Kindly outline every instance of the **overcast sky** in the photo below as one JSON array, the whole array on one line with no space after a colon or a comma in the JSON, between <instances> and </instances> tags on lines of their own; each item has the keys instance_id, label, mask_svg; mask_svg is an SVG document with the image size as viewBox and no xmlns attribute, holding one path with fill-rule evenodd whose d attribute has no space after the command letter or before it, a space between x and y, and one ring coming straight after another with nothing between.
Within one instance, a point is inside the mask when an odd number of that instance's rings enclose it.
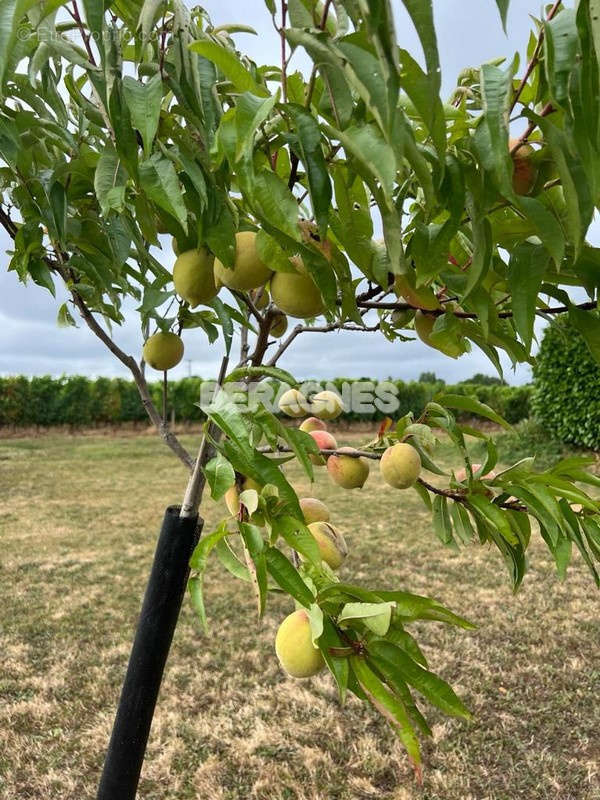
<instances>
[{"instance_id":1,"label":"overcast sky","mask_svg":"<svg viewBox=\"0 0 600 800\"><path fill-rule=\"evenodd\" d=\"M64 297L53 299L48 292L32 284L26 287L19 283L15 274L6 271L9 259L5 252L9 245L7 237L0 232L0 323L3 332L0 353L0 375L78 374L114 376L127 373L81 323L78 328L59 329L56 324L56 312ZM281 364L300 379L313 377L324 378L335 376L416 379L422 371L432 371L449 382L465 379L477 372L493 373L493 366L476 350L454 362L419 342L390 344L377 334L345 333L334 334L307 334L297 340ZM512 57L516 51L524 58L530 27L529 14L540 16L541 3L536 0L512 0L507 36L502 32L494 0L434 0L445 93L449 94L459 71L466 66L473 66L500 55ZM262 0L203 0L215 23L239 22L252 25L259 35L236 34L238 47L259 63L279 63L279 43ZM204 334L192 331L185 334L185 360L171 374L175 378L191 373L207 377L215 376L221 355L218 343L209 348ZM137 357L143 345L134 314L129 311L125 325L115 331L115 338L121 347ZM394 0L398 41L411 52L419 52L418 40L399 0ZM508 365L505 376L510 383L521 383L529 380L529 368L520 366L515 373ZM162 257L166 266L172 266L171 249L166 240ZM306 63L300 55L296 61L296 68L302 69Z\"/></svg>"}]
</instances>

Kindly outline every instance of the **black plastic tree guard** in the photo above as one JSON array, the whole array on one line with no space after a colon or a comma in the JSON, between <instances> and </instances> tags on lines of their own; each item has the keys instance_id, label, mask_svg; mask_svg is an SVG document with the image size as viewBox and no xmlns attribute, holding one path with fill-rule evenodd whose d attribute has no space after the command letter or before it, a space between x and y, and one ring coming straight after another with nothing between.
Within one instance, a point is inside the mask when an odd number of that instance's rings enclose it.
<instances>
[{"instance_id":1,"label":"black plastic tree guard","mask_svg":"<svg viewBox=\"0 0 600 800\"><path fill-rule=\"evenodd\" d=\"M97 800L135 800L140 775L150 729L164 669L180 610L189 574L189 560L199 538L200 528L198 516L180 517L180 508L173 506L166 510L142 607L97 795Z\"/></svg>"}]
</instances>

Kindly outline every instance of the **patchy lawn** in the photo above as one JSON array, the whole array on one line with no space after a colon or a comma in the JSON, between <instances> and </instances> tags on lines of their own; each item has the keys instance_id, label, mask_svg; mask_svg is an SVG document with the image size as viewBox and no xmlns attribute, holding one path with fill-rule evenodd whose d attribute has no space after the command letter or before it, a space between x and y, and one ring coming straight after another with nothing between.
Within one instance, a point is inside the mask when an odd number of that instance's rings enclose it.
<instances>
[{"instance_id":1,"label":"patchy lawn","mask_svg":"<svg viewBox=\"0 0 600 800\"><path fill-rule=\"evenodd\" d=\"M401 747L379 717L353 699L340 709L332 681L325 673L306 683L287 679L278 666L272 643L278 622L292 608L279 597L272 598L265 620L259 625L249 588L230 577L215 560L206 581L211 637L202 636L186 601L166 673L140 787L140 800L491 800L598 800L600 796L600 606L598 593L578 557L561 585L543 545L536 540L530 551L531 568L519 595L512 595L498 552L473 545L456 556L440 546L416 493L385 489L375 468L364 490L347 493L332 486L323 469L313 490L295 469L289 471L302 491L327 501L352 550L341 575L355 582L429 594L480 625L475 633L449 629L435 623L414 626L434 669L453 684L475 714L475 722L450 721L430 712L435 741L425 745L424 786L417 788ZM93 798L164 505L181 500L186 473L159 441L146 437L48 437L0 442L0 796L4 800L83 800ZM224 510L206 504L207 526ZM370 435L346 434L340 443L367 441Z\"/></svg>"}]
</instances>

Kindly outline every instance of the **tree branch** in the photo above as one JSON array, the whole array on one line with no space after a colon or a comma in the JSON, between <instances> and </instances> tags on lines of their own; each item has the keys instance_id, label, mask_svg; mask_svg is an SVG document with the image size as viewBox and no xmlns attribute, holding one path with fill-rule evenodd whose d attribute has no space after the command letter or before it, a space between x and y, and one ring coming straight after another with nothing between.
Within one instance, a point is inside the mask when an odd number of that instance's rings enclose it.
<instances>
[{"instance_id":1,"label":"tree branch","mask_svg":"<svg viewBox=\"0 0 600 800\"><path fill-rule=\"evenodd\" d=\"M542 28L539 35L537 43L525 72L516 90L511 104L509 113L511 114L517 104L530 76L535 68L538 64L541 51L544 39L544 29ZM563 0L556 0L553 6L550 10L547 16L547 21L550 21L557 13Z\"/></svg>"},{"instance_id":2,"label":"tree branch","mask_svg":"<svg viewBox=\"0 0 600 800\"><path fill-rule=\"evenodd\" d=\"M468 503L468 489L441 489L429 483L422 478L418 478L417 482L430 492L461 503ZM320 449L319 453L325 456L333 456L338 455L353 458L363 458L378 461L382 458L383 452L356 450L351 451L332 449ZM284 445L280 445L275 449L269 446L265 446L258 448L259 452L264 453L293 453L292 448ZM509 510L527 512L527 507L517 502L508 501L501 503L497 503L496 506Z\"/></svg>"},{"instance_id":3,"label":"tree branch","mask_svg":"<svg viewBox=\"0 0 600 800\"><path fill-rule=\"evenodd\" d=\"M121 362L129 369L136 385L146 412L162 438L165 442L186 467L191 470L194 465L194 460L190 453L185 449L176 436L169 428L168 423L162 419L161 414L153 403L145 377L135 359L123 351L100 325L77 291L73 288L71 295L74 303L88 327L113 354Z\"/></svg>"},{"instance_id":4,"label":"tree branch","mask_svg":"<svg viewBox=\"0 0 600 800\"><path fill-rule=\"evenodd\" d=\"M194 465L194 460L169 427L154 404L150 395L149 388L142 368L133 357L125 353L113 340L96 319L75 287L71 286L69 290L74 304L79 311L85 323L92 332L124 366L128 368L136 384L143 405L150 419L165 442L186 467L191 470ZM59 275L67 287L73 283L72 276L69 271L65 259L59 249L55 248L57 262L46 257L45 262L49 269ZM0 207L0 224L14 241L18 229L15 223L5 211Z\"/></svg>"},{"instance_id":5,"label":"tree branch","mask_svg":"<svg viewBox=\"0 0 600 800\"><path fill-rule=\"evenodd\" d=\"M199 449L187 487L180 511L180 517L192 517L197 513L202 497L206 482L206 478L203 469L213 455L213 448L210 440L218 441L223 433L213 423L209 423L203 435ZM213 401L223 385L229 362L229 358L226 354L222 360L221 367L213 395Z\"/></svg>"},{"instance_id":6,"label":"tree branch","mask_svg":"<svg viewBox=\"0 0 600 800\"><path fill-rule=\"evenodd\" d=\"M446 311L442 309L429 310L403 302L386 301L382 302L359 301L357 304L360 308L375 309L394 310L406 311L407 310L419 310L428 315L439 317L445 313L449 313L458 318L465 319L479 319L478 315L474 312L454 311ZM536 314L544 316L546 314L555 315L569 312L569 306L559 306L545 309L541 308L536 309ZM599 309L597 301L589 301L584 303L573 305L572 307L585 311L591 311ZM499 318L505 319L513 316L513 311L503 311L498 314Z\"/></svg>"},{"instance_id":7,"label":"tree branch","mask_svg":"<svg viewBox=\"0 0 600 800\"><path fill-rule=\"evenodd\" d=\"M351 325L343 321L340 321L322 326L309 326L297 325L286 338L282 342L271 358L266 364L268 366L275 366L278 360L289 347L299 334L308 332L325 333L335 330L342 330L360 332L374 332L380 329L380 323L370 326Z\"/></svg>"}]
</instances>

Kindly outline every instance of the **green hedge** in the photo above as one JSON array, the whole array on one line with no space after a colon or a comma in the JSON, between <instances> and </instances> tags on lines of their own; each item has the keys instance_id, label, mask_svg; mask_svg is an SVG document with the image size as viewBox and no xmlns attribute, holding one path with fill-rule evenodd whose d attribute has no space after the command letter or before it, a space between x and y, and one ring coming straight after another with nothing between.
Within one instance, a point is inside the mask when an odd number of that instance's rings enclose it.
<instances>
[{"instance_id":1,"label":"green hedge","mask_svg":"<svg viewBox=\"0 0 600 800\"><path fill-rule=\"evenodd\" d=\"M31 378L17 377L0 378L0 426L40 426L69 425L75 427L143 421L147 419L134 383L123 379L100 378L93 380L79 376L71 376L55 379L47 376ZM461 384L454 386L444 386L440 383L429 383L394 381L400 408L393 416L398 418L411 411L417 417L433 396L441 390L472 396L489 405L511 422L516 422L529 416L529 402L531 387L490 386L475 384ZM197 405L202 384L202 378L191 377L169 383L168 400L168 413L178 421L200 421L203 417ZM347 421L379 421L387 415L383 412L376 410L367 414L349 413L344 416ZM151 395L158 408L162 408L162 383L150 383ZM355 384L357 379L338 378L331 381L315 381L316 386L335 385L341 389L342 383Z\"/></svg>"},{"instance_id":2,"label":"green hedge","mask_svg":"<svg viewBox=\"0 0 600 800\"><path fill-rule=\"evenodd\" d=\"M545 331L534 371L534 390L532 396L532 409L535 416L544 427L562 441L600 450L600 367L592 356L580 334L565 319L550 325Z\"/></svg>"}]
</instances>

